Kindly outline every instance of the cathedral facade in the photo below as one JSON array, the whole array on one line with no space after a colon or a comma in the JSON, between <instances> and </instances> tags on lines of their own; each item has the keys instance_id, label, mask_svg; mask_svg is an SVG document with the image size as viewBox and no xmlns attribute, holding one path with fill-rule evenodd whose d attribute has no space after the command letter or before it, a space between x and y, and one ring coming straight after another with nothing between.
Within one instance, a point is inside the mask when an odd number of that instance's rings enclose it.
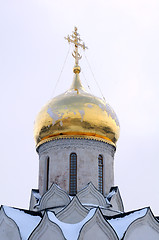
<instances>
[{"instance_id":1,"label":"cathedral facade","mask_svg":"<svg viewBox=\"0 0 159 240\"><path fill-rule=\"evenodd\" d=\"M29 210L19 209L5 206L1 206L0 215L0 239L5 240L78 240L94 240L98 239L107 240L159 240L159 223L158 218L154 216L150 208L145 208L130 212L124 212L124 207L118 186L114 186L114 157L116 149L116 144L119 137L120 127L118 119L114 111L108 103L101 99L87 92L82 85L80 78L80 70L79 61L81 57L78 51L79 47L85 50L86 46L82 43L76 27L72 35L65 39L74 46L73 56L75 60L75 65L73 69L74 76L72 85L66 92L54 98L43 107L36 118L34 132L37 152L39 156L39 184L38 189L32 189Z\"/></svg>"}]
</instances>

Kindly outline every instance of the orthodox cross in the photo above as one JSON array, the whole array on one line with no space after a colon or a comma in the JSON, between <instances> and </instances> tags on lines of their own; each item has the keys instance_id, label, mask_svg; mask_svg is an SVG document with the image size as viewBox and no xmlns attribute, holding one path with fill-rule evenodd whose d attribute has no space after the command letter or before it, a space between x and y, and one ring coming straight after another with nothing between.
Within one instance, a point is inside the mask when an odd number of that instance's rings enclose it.
<instances>
[{"instance_id":1,"label":"orthodox cross","mask_svg":"<svg viewBox=\"0 0 159 240\"><path fill-rule=\"evenodd\" d=\"M83 50L87 49L87 48L84 43L85 42L81 43L82 39L81 41L80 36L78 32L77 31L77 27L75 27L72 35L68 36L64 38L69 42L67 43L73 43L75 47L74 53L72 53L72 55L75 59L75 66L74 70L80 67L78 65L80 59L83 57L79 54L78 49L78 47L81 47Z\"/></svg>"}]
</instances>

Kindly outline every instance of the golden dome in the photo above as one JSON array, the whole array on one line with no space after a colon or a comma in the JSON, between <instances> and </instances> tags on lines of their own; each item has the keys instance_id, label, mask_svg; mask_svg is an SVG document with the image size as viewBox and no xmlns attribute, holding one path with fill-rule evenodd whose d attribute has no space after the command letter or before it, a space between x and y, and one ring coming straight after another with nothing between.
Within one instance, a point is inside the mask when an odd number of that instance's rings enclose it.
<instances>
[{"instance_id":1,"label":"golden dome","mask_svg":"<svg viewBox=\"0 0 159 240\"><path fill-rule=\"evenodd\" d=\"M38 115L35 122L34 135L37 148L42 144L49 141L62 138L77 138L92 139L106 142L114 146L115 146L119 136L120 129L118 120L116 115L112 108L106 103L101 99L90 94L84 89L81 83L79 78L80 68L78 62L81 57L78 51L78 47L86 48L85 44L80 44L81 40L77 31L77 27L72 35L67 37L68 42L75 44L75 50L73 56L75 59L75 66L73 70L74 74L74 78L73 83L70 89L64 93L54 98L44 106Z\"/></svg>"},{"instance_id":2,"label":"golden dome","mask_svg":"<svg viewBox=\"0 0 159 240\"><path fill-rule=\"evenodd\" d=\"M107 142L110 144L115 146L117 141L119 137L119 133L120 129L119 124L117 117L115 113L110 106L101 99L94 96L85 91L85 90L81 84L78 73L75 73L74 80L72 85L70 89L64 93L54 98L44 106L38 115L35 124L34 135L37 147L44 143L55 139L64 138L76 138L95 139L101 141Z\"/></svg>"}]
</instances>

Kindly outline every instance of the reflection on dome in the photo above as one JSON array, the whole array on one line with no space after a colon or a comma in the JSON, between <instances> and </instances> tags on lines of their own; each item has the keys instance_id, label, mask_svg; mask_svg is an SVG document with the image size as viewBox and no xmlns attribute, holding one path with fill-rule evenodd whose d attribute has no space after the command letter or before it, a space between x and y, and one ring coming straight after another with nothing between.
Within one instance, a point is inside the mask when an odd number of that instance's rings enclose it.
<instances>
[{"instance_id":1,"label":"reflection on dome","mask_svg":"<svg viewBox=\"0 0 159 240\"><path fill-rule=\"evenodd\" d=\"M41 145L43 143L54 139L75 137L76 138L89 138L104 141L109 143L115 145L118 139L119 135L119 123L116 115L112 108L101 99L94 96L88 93L82 88L77 88L74 86L64 93L54 98L47 104L42 109L37 118L35 122L35 139L37 146Z\"/></svg>"},{"instance_id":2,"label":"reflection on dome","mask_svg":"<svg viewBox=\"0 0 159 240\"><path fill-rule=\"evenodd\" d=\"M116 115L112 108L106 103L102 99L98 98L93 95L89 94L83 87L80 81L79 75L80 71L80 67L78 65L78 61L81 57L78 53L78 46L86 47L83 45L78 45L78 39L75 39L75 56L74 78L71 88L63 94L60 95L52 99L49 103L44 106L38 115L35 122L34 135L37 148L42 144L49 141L61 138L79 138L92 139L106 142L114 146L115 146L119 136L120 129L118 120ZM72 41L68 36L67 41Z\"/></svg>"}]
</instances>

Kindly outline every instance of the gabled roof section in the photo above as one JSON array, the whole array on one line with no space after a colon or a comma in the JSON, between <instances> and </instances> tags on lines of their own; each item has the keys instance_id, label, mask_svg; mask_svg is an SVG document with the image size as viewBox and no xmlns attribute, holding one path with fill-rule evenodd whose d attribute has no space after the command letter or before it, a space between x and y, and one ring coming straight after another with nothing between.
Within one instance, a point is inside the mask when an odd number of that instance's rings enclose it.
<instances>
[{"instance_id":1,"label":"gabled roof section","mask_svg":"<svg viewBox=\"0 0 159 240\"><path fill-rule=\"evenodd\" d=\"M141 217L136 219L131 223L127 229L127 230L124 235L123 239L125 240L134 239L135 236L135 240L141 240L139 239L150 240L148 239L158 240L159 238L159 222L154 216L150 208L147 208L146 214L142 216Z\"/></svg>"},{"instance_id":2,"label":"gabled roof section","mask_svg":"<svg viewBox=\"0 0 159 240\"><path fill-rule=\"evenodd\" d=\"M119 239L123 239L124 234L127 230L130 224L135 220L142 217L147 213L148 209L149 208L145 208L136 211L132 211L127 213L122 213L115 216L110 217L106 216L104 218L109 222L116 232L119 238Z\"/></svg>"},{"instance_id":3,"label":"gabled roof section","mask_svg":"<svg viewBox=\"0 0 159 240\"><path fill-rule=\"evenodd\" d=\"M36 226L37 226L41 219L41 214L34 212L30 212L32 211L18 209L4 206L4 210L5 214L15 222L19 229L22 240L27 240L29 236ZM19 238L15 239L17 240Z\"/></svg>"},{"instance_id":4,"label":"gabled roof section","mask_svg":"<svg viewBox=\"0 0 159 240\"><path fill-rule=\"evenodd\" d=\"M86 217L87 218L84 218L81 222L74 224L64 223L58 220L53 212L48 212L48 216L50 220L58 225L61 229L64 235L67 240L77 240L79 235L79 233L83 225L92 218L95 212L95 209L91 209Z\"/></svg>"},{"instance_id":5,"label":"gabled roof section","mask_svg":"<svg viewBox=\"0 0 159 240\"><path fill-rule=\"evenodd\" d=\"M74 224L79 222L83 220L87 215L89 211L89 210L84 207L80 202L77 197L74 197L70 203L61 211L55 216L61 221L66 223L70 223Z\"/></svg>"},{"instance_id":6,"label":"gabled roof section","mask_svg":"<svg viewBox=\"0 0 159 240\"><path fill-rule=\"evenodd\" d=\"M31 234L28 240L37 240L41 239L54 240L58 239L59 240L66 240L62 232L62 231L59 226L55 223L49 220L47 213L46 211L43 217L43 218L35 229Z\"/></svg>"},{"instance_id":7,"label":"gabled roof section","mask_svg":"<svg viewBox=\"0 0 159 240\"><path fill-rule=\"evenodd\" d=\"M70 201L69 195L63 190L57 186L57 185L53 183L47 192L41 197L38 208L40 210L48 209L58 207L63 207L67 205Z\"/></svg>"},{"instance_id":8,"label":"gabled roof section","mask_svg":"<svg viewBox=\"0 0 159 240\"><path fill-rule=\"evenodd\" d=\"M87 186L77 193L77 195L76 195L80 201L83 205L93 205L105 207L109 207L109 206L106 202L104 196L96 189L94 185L90 182Z\"/></svg>"},{"instance_id":9,"label":"gabled roof section","mask_svg":"<svg viewBox=\"0 0 159 240\"><path fill-rule=\"evenodd\" d=\"M14 220L7 216L4 210L3 206L2 205L0 212L0 239L11 240L11 239L16 240L20 240L22 239L20 233L19 229L17 225Z\"/></svg>"},{"instance_id":10,"label":"gabled roof section","mask_svg":"<svg viewBox=\"0 0 159 240\"><path fill-rule=\"evenodd\" d=\"M82 228L80 232L78 240L83 240L83 239L87 240L94 239L111 240L119 240L119 239L116 233L112 227L104 218L99 208L98 208L95 213L93 217L86 223L85 224Z\"/></svg>"}]
</instances>

